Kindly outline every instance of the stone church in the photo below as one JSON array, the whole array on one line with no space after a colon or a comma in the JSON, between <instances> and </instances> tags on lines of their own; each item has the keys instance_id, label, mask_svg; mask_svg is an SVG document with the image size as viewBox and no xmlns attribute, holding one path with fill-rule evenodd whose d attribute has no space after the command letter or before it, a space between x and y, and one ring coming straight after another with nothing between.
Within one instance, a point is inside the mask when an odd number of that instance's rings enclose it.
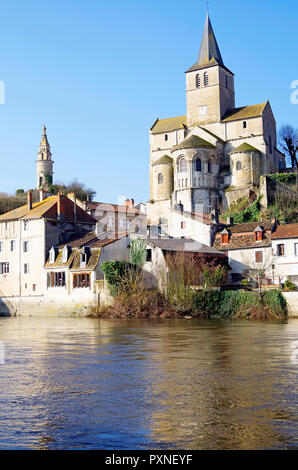
<instances>
[{"instance_id":1,"label":"stone church","mask_svg":"<svg viewBox=\"0 0 298 470\"><path fill-rule=\"evenodd\" d=\"M263 103L235 108L234 74L225 66L208 14L207 15L198 60L186 72L186 116L182 116L156 120L150 130L150 190L151 194L148 206L148 221L150 225L167 224L169 211L177 206L188 212L210 213L213 209L225 208L241 197L251 194L257 195L261 175L279 172L285 168L284 155L276 148L276 123L269 101Z\"/></svg>"}]
</instances>

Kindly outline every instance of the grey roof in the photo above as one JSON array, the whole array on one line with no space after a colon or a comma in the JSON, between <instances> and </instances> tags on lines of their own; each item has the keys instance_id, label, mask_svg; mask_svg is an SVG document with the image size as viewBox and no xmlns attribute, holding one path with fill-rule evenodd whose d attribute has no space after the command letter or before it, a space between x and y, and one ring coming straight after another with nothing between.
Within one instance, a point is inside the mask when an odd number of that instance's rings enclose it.
<instances>
[{"instance_id":1,"label":"grey roof","mask_svg":"<svg viewBox=\"0 0 298 470\"><path fill-rule=\"evenodd\" d=\"M225 68L223 61L220 51L213 29L208 12L207 15L202 39L198 58L197 62L189 69L188 68L187 72L214 65L219 65Z\"/></svg>"},{"instance_id":2,"label":"grey roof","mask_svg":"<svg viewBox=\"0 0 298 470\"><path fill-rule=\"evenodd\" d=\"M154 246L166 251L177 252L188 252L206 254L219 255L223 255L223 253L215 249L204 244L198 242L192 239L171 238L149 239L148 237L147 241L150 245Z\"/></svg>"},{"instance_id":3,"label":"grey roof","mask_svg":"<svg viewBox=\"0 0 298 470\"><path fill-rule=\"evenodd\" d=\"M201 64L208 62L214 57L220 65L224 65L222 58L216 39L211 23L208 12L207 15L201 45L198 59L198 63Z\"/></svg>"}]
</instances>

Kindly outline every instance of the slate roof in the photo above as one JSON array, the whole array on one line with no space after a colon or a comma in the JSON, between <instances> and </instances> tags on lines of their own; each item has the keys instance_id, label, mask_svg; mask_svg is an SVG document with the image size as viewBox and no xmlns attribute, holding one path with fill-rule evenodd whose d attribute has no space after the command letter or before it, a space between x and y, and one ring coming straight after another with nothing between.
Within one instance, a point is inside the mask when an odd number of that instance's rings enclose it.
<instances>
[{"instance_id":1,"label":"slate roof","mask_svg":"<svg viewBox=\"0 0 298 470\"><path fill-rule=\"evenodd\" d=\"M214 248L208 246L204 244L198 242L191 239L172 238L168 238L152 239L148 238L147 241L150 245L157 247L165 251L176 252L181 252L194 253L214 255L222 255L224 254Z\"/></svg>"},{"instance_id":2,"label":"slate roof","mask_svg":"<svg viewBox=\"0 0 298 470\"><path fill-rule=\"evenodd\" d=\"M4 214L0 215L0 221L5 221L23 219L37 219L41 218L53 220L59 220L57 214L57 208L58 196L52 196L40 202L32 204L32 209L28 210L27 204ZM75 219L74 202L66 196L61 196L61 212L63 221L73 222ZM86 223L95 225L97 221L77 205L76 206L76 217L77 223Z\"/></svg>"},{"instance_id":3,"label":"slate roof","mask_svg":"<svg viewBox=\"0 0 298 470\"><path fill-rule=\"evenodd\" d=\"M214 145L207 141L195 135L192 135L179 144L173 148L172 152L176 150L182 149L203 148L215 149L216 148Z\"/></svg>"},{"instance_id":4,"label":"slate roof","mask_svg":"<svg viewBox=\"0 0 298 470\"><path fill-rule=\"evenodd\" d=\"M231 154L239 153L243 153L254 152L260 153L262 152L253 146L245 142L238 147L229 152Z\"/></svg>"},{"instance_id":5,"label":"slate roof","mask_svg":"<svg viewBox=\"0 0 298 470\"><path fill-rule=\"evenodd\" d=\"M294 224L290 224L282 225L278 226L276 230L272 236L272 239L275 239L298 238L298 223Z\"/></svg>"},{"instance_id":6,"label":"slate roof","mask_svg":"<svg viewBox=\"0 0 298 470\"><path fill-rule=\"evenodd\" d=\"M227 111L227 112L223 117L222 122L227 122L246 119L255 117L262 116L264 110L267 104L267 102L264 103L241 107L232 109Z\"/></svg>"},{"instance_id":7,"label":"slate roof","mask_svg":"<svg viewBox=\"0 0 298 470\"><path fill-rule=\"evenodd\" d=\"M151 129L152 133L155 134L169 132L180 129L182 129L187 126L186 125L187 121L187 117L185 116L179 116L181 117L176 117L164 119L159 120L159 119L156 120Z\"/></svg>"},{"instance_id":8,"label":"slate roof","mask_svg":"<svg viewBox=\"0 0 298 470\"><path fill-rule=\"evenodd\" d=\"M227 70L231 73L225 66L221 55L220 51L208 13L207 15L202 39L198 58L197 62L192 66L185 72L189 72L209 67L216 65L219 65Z\"/></svg>"}]
</instances>

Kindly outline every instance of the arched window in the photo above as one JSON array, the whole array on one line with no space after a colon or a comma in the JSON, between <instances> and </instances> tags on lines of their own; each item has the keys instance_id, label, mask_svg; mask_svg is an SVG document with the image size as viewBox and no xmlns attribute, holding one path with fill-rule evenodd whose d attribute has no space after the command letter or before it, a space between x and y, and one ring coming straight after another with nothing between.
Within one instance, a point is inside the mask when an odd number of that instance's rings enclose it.
<instances>
[{"instance_id":1,"label":"arched window","mask_svg":"<svg viewBox=\"0 0 298 470\"><path fill-rule=\"evenodd\" d=\"M163 175L164 174L160 173L158 175L158 184L163 184Z\"/></svg>"},{"instance_id":2,"label":"arched window","mask_svg":"<svg viewBox=\"0 0 298 470\"><path fill-rule=\"evenodd\" d=\"M239 161L237 161L236 166L236 170L238 171L242 169L242 163Z\"/></svg>"},{"instance_id":3,"label":"arched window","mask_svg":"<svg viewBox=\"0 0 298 470\"><path fill-rule=\"evenodd\" d=\"M208 166L208 173L211 173L211 162L209 159L208 163L207 168Z\"/></svg>"},{"instance_id":4,"label":"arched window","mask_svg":"<svg viewBox=\"0 0 298 470\"><path fill-rule=\"evenodd\" d=\"M41 187L43 184L43 178L41 175L39 178L39 186Z\"/></svg>"},{"instance_id":5,"label":"arched window","mask_svg":"<svg viewBox=\"0 0 298 470\"><path fill-rule=\"evenodd\" d=\"M200 76L198 73L196 76L196 87L199 88L200 88L201 85L201 81Z\"/></svg>"},{"instance_id":6,"label":"arched window","mask_svg":"<svg viewBox=\"0 0 298 470\"><path fill-rule=\"evenodd\" d=\"M202 170L202 163L200 158L198 158L197 160L196 158L195 170L199 172L203 171Z\"/></svg>"},{"instance_id":7,"label":"arched window","mask_svg":"<svg viewBox=\"0 0 298 470\"><path fill-rule=\"evenodd\" d=\"M186 172L187 170L187 163L185 158L182 158L179 163L179 172L182 173Z\"/></svg>"},{"instance_id":8,"label":"arched window","mask_svg":"<svg viewBox=\"0 0 298 470\"><path fill-rule=\"evenodd\" d=\"M208 86L209 82L208 74L206 71L204 74L204 86Z\"/></svg>"},{"instance_id":9,"label":"arched window","mask_svg":"<svg viewBox=\"0 0 298 470\"><path fill-rule=\"evenodd\" d=\"M168 141L168 134L165 134L164 139L166 141Z\"/></svg>"},{"instance_id":10,"label":"arched window","mask_svg":"<svg viewBox=\"0 0 298 470\"><path fill-rule=\"evenodd\" d=\"M42 151L41 156L42 160L44 160L44 153Z\"/></svg>"},{"instance_id":11,"label":"arched window","mask_svg":"<svg viewBox=\"0 0 298 470\"><path fill-rule=\"evenodd\" d=\"M243 121L243 129L246 129L247 127L247 122L245 121Z\"/></svg>"}]
</instances>

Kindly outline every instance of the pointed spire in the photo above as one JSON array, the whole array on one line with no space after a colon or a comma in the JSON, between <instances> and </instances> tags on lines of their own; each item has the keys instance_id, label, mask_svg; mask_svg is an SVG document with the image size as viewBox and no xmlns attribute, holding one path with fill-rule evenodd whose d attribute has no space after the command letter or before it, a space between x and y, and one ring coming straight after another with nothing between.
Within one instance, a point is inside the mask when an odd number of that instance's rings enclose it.
<instances>
[{"instance_id":1,"label":"pointed spire","mask_svg":"<svg viewBox=\"0 0 298 470\"><path fill-rule=\"evenodd\" d=\"M214 58L220 65L224 65L222 58L216 39L210 19L208 11L207 14L204 30L203 36L200 49L198 60L198 64L201 65L209 62Z\"/></svg>"},{"instance_id":2,"label":"pointed spire","mask_svg":"<svg viewBox=\"0 0 298 470\"><path fill-rule=\"evenodd\" d=\"M190 68L186 71L188 72L201 69L205 67L215 65L219 65L226 68L223 61L220 51L209 16L209 12L207 12L203 35L200 48L198 59L196 63Z\"/></svg>"},{"instance_id":3,"label":"pointed spire","mask_svg":"<svg viewBox=\"0 0 298 470\"><path fill-rule=\"evenodd\" d=\"M50 148L47 137L46 131L47 129L46 130L46 125L44 125L43 128L43 133L41 141L41 144L39 145L45 145L49 147Z\"/></svg>"}]
</instances>

